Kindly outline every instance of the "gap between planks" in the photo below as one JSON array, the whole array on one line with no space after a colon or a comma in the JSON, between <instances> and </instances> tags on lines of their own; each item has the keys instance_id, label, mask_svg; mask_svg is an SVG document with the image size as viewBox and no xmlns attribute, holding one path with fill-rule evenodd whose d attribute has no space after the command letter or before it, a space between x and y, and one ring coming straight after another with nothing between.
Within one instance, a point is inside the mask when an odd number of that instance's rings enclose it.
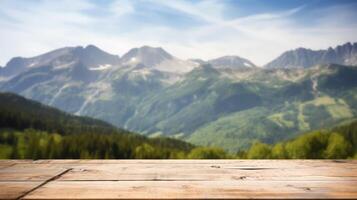
<instances>
[{"instance_id":1,"label":"gap between planks","mask_svg":"<svg viewBox=\"0 0 357 200\"><path fill-rule=\"evenodd\" d=\"M31 193L47 184L52 181L55 181L56 180L66 173L72 170L72 168L69 168L51 178L47 180L35 187L21 195L17 198L16 199L16 200L20 200L22 199Z\"/></svg>"}]
</instances>

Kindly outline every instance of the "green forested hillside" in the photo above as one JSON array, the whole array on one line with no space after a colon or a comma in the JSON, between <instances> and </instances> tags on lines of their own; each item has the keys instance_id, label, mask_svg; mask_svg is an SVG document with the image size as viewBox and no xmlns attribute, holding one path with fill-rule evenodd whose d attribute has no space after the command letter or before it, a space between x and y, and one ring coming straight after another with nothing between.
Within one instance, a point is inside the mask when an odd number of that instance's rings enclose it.
<instances>
[{"instance_id":1,"label":"green forested hillside","mask_svg":"<svg viewBox=\"0 0 357 200\"><path fill-rule=\"evenodd\" d=\"M242 151L238 153L239 158L262 159L312 159L319 159L323 158L334 159L343 159L350 158L357 159L357 121L341 126L327 130L319 130L306 133L295 138L284 142L279 142L273 145L271 145L257 141L246 151Z\"/></svg>"},{"instance_id":2,"label":"green forested hillside","mask_svg":"<svg viewBox=\"0 0 357 200\"><path fill-rule=\"evenodd\" d=\"M187 158L191 159L196 158L202 159L209 158L260 158L269 159L292 158L297 159L309 158L313 159L320 158L342 159L347 158L357 158L357 121L334 128L305 133L286 141L281 141L272 145L260 142L256 140L250 148L244 151L229 153L220 148L210 147L195 147L185 142L173 139L160 137L149 138L116 128L99 120L74 116L10 93L0 93L0 120L1 124L0 135L0 158L34 159L49 158Z\"/></svg>"},{"instance_id":3,"label":"green forested hillside","mask_svg":"<svg viewBox=\"0 0 357 200\"><path fill-rule=\"evenodd\" d=\"M134 131L149 137L164 136L183 140L196 145L212 147L220 147L231 153L248 149L255 140L270 144L294 138L302 133L323 128L330 128L357 118L357 82L356 51L357 43L347 43L332 49L315 51L308 49L300 48L286 52L264 67L258 67L248 60L237 56L226 56L205 61L199 59L181 60L162 49L146 46L132 49L120 58L105 52L92 45L85 47L65 47L31 58L17 57L10 60L0 72L0 91L12 92L42 103L79 116L89 116L128 130ZM55 111L45 115L20 107L21 115L12 119L7 110L2 110L9 120L3 124L14 126L21 130L31 127L35 129L63 135L75 133L101 132L112 133L113 126L87 118L69 117L59 117ZM43 116L41 120L33 119L33 114ZM15 107L7 103L12 101L5 101L4 108Z\"/></svg>"},{"instance_id":4,"label":"green forested hillside","mask_svg":"<svg viewBox=\"0 0 357 200\"><path fill-rule=\"evenodd\" d=\"M66 113L54 108L47 106L35 101L33 101L11 93L0 93L0 127L7 128L13 128L19 130L23 130L29 128L62 134L81 133L95 132L108 133L119 131L121 133L127 133L127 131L121 130L103 121L90 118L77 116Z\"/></svg>"},{"instance_id":5,"label":"green forested hillside","mask_svg":"<svg viewBox=\"0 0 357 200\"><path fill-rule=\"evenodd\" d=\"M353 77L357 77L357 68L337 65L324 65L305 70L301 69L283 69L269 70L263 69L227 70L218 70L206 65L192 71L182 80L156 93L138 104L136 114L128 119L126 126L143 133L157 135L164 134L181 138L194 144L206 146L218 146L233 153L247 148L256 140L271 144L292 138L301 133L322 128L329 128L357 116L357 83Z\"/></svg>"},{"instance_id":6,"label":"green forested hillside","mask_svg":"<svg viewBox=\"0 0 357 200\"><path fill-rule=\"evenodd\" d=\"M26 158L30 159L49 158L177 158L184 157L193 149L192 145L181 141L168 138L149 138L120 129L116 128L109 124L102 121L90 118L74 116L17 95L9 93L0 93L0 158Z\"/></svg>"},{"instance_id":7,"label":"green forested hillside","mask_svg":"<svg viewBox=\"0 0 357 200\"><path fill-rule=\"evenodd\" d=\"M164 136L182 139L196 145L220 147L232 153L249 148L255 140L270 144L293 138L302 133L323 128L329 128L357 117L357 67L327 64L304 69L262 69L258 68L236 69L216 69L210 65L202 65L182 76L152 70L139 66L116 68L99 75L98 80L90 83L69 79L70 68L49 71L37 69L30 70L7 82L0 89L12 91L72 113L89 116L104 120L113 124L151 137ZM47 74L54 78L48 81L37 80L36 84L28 85L37 74ZM60 127L55 128L55 132L63 132ZM22 89L13 91L13 87ZM26 89L19 86L26 86Z\"/></svg>"}]
</instances>

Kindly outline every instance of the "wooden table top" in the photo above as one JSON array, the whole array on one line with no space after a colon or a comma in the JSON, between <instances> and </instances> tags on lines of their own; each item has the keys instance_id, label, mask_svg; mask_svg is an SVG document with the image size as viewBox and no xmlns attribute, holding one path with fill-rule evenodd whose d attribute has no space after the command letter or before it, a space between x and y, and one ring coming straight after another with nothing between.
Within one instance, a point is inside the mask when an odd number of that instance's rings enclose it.
<instances>
[{"instance_id":1,"label":"wooden table top","mask_svg":"<svg viewBox=\"0 0 357 200\"><path fill-rule=\"evenodd\" d=\"M226 160L38 160L34 161L28 160L0 160L0 199L126 199L357 199L357 160Z\"/></svg>"}]
</instances>

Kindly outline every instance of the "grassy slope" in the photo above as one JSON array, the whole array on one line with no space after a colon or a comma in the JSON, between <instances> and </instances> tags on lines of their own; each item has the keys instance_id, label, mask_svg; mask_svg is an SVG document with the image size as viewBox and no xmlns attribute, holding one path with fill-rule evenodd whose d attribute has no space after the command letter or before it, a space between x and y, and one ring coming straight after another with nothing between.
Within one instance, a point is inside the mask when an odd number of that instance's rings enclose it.
<instances>
[{"instance_id":1,"label":"grassy slope","mask_svg":"<svg viewBox=\"0 0 357 200\"><path fill-rule=\"evenodd\" d=\"M188 141L196 144L222 147L232 152L235 152L243 148L248 148L256 139L267 143L274 143L284 139L288 139L293 137L300 133L315 129L331 127L335 125L352 119L357 116L357 112L356 84L352 81L341 83L342 90L330 82L342 79L347 75L339 71L349 70L349 74L357 74L357 68L347 68L340 66L342 70L337 70L337 73L319 77L318 93L312 90L312 82L308 77L297 83L282 87L279 89L272 88L271 93L275 95L274 101L262 105L251 109L236 112L225 115L214 121L206 124L200 127L188 137ZM269 99L269 95L263 96L262 99Z\"/></svg>"}]
</instances>

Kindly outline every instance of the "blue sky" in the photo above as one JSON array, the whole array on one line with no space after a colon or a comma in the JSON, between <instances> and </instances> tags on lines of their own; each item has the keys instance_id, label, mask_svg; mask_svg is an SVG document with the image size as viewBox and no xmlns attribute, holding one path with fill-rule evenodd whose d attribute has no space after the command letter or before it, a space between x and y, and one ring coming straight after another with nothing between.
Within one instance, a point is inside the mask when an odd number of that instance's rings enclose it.
<instances>
[{"instance_id":1,"label":"blue sky","mask_svg":"<svg viewBox=\"0 0 357 200\"><path fill-rule=\"evenodd\" d=\"M162 47L172 54L180 58L198 58L209 59L225 55L238 55L246 58L261 66L287 50L302 47L314 49L320 49L338 45L347 42L357 42L357 1L335 0L273 0L207 0L203 1L195 0L190 1L176 0L65 0L58 1L49 0L0 0L0 65L4 65L11 57L18 56L31 57L59 47L93 44L111 53L122 55L131 48L146 45Z\"/></svg>"}]
</instances>

